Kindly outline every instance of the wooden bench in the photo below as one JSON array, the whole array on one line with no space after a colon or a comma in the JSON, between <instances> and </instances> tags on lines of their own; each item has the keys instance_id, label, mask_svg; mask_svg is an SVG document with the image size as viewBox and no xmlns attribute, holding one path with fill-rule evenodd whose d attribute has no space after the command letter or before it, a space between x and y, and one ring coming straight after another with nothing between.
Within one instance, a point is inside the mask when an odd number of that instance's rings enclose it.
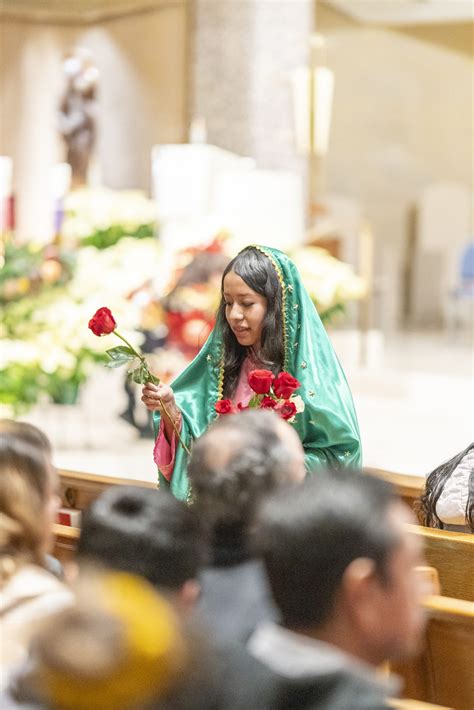
<instances>
[{"instance_id":1,"label":"wooden bench","mask_svg":"<svg viewBox=\"0 0 474 710\"><path fill-rule=\"evenodd\" d=\"M425 487L425 478L421 476L398 473L376 468L365 468L364 470L370 474L387 481L393 485L398 495L413 509L415 501L420 497Z\"/></svg>"},{"instance_id":2,"label":"wooden bench","mask_svg":"<svg viewBox=\"0 0 474 710\"><path fill-rule=\"evenodd\" d=\"M409 699L389 699L387 702L388 706L397 710L454 710L446 706L442 706L415 700Z\"/></svg>"},{"instance_id":3,"label":"wooden bench","mask_svg":"<svg viewBox=\"0 0 474 710\"><path fill-rule=\"evenodd\" d=\"M80 533L78 528L56 524L53 526L54 542L53 554L62 564L66 564L74 558L76 548Z\"/></svg>"},{"instance_id":4,"label":"wooden bench","mask_svg":"<svg viewBox=\"0 0 474 710\"><path fill-rule=\"evenodd\" d=\"M474 535L465 533L459 533L413 525L407 525L411 532L419 536L423 540L427 564L438 571L441 591L444 596L474 602Z\"/></svg>"},{"instance_id":5,"label":"wooden bench","mask_svg":"<svg viewBox=\"0 0 474 710\"><path fill-rule=\"evenodd\" d=\"M151 482L86 473L67 470L59 470L60 488L60 493L63 506L72 508L76 508L83 511L87 509L92 501L93 501L105 490L111 486L121 485L136 486L157 490L157 484Z\"/></svg>"},{"instance_id":6,"label":"wooden bench","mask_svg":"<svg viewBox=\"0 0 474 710\"><path fill-rule=\"evenodd\" d=\"M64 506L77 508L84 511L93 500L97 498L103 490L113 485L134 485L153 489L157 489L157 484L153 482L106 476L96 474L79 472L67 470L59 470L61 493ZM407 475L374 468L367 468L367 472L391 483L402 498L412 509L415 500L419 497L424 487L425 481L424 477Z\"/></svg>"},{"instance_id":7,"label":"wooden bench","mask_svg":"<svg viewBox=\"0 0 474 710\"><path fill-rule=\"evenodd\" d=\"M391 670L403 678L405 685L405 695L409 698L444 705L461 710L472 710L474 703L474 603L442 596L432 596L425 600L424 607L428 615L424 649L420 656L409 662L391 664Z\"/></svg>"}]
</instances>

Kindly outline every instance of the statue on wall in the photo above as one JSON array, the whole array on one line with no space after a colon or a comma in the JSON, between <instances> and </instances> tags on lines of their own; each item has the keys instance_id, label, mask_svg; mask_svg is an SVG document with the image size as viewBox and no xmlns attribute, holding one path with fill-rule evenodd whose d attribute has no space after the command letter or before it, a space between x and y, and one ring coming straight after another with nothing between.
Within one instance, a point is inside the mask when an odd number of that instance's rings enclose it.
<instances>
[{"instance_id":1,"label":"statue on wall","mask_svg":"<svg viewBox=\"0 0 474 710\"><path fill-rule=\"evenodd\" d=\"M63 69L66 85L59 108L59 129L66 145L66 161L71 165L72 173L72 188L86 185L89 167L96 140L96 101L99 73L92 60L90 53L81 47L66 55L63 65Z\"/></svg>"}]
</instances>

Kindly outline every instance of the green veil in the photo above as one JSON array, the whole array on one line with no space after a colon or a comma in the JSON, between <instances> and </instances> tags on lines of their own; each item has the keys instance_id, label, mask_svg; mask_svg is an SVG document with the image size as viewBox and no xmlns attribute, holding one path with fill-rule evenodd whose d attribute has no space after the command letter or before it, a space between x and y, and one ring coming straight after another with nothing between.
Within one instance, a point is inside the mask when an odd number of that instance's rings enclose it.
<instances>
[{"instance_id":1,"label":"green veil","mask_svg":"<svg viewBox=\"0 0 474 710\"><path fill-rule=\"evenodd\" d=\"M361 466L361 447L357 419L351 394L344 374L318 314L303 284L295 264L282 252L273 248L257 246L259 250L269 258L277 273L282 289L283 309L284 369L300 380L301 386L297 392L304 400L306 410L296 416L294 425L304 446L306 466L308 473L321 466ZM194 360L172 383L176 402L182 413L182 425L181 436L189 448L193 440L199 437L217 416L214 407L215 402L222 398L224 379L223 355L224 349L221 329L216 326ZM159 473L160 486L168 487L177 498L185 500L189 497L189 485L186 471L187 454L178 442L171 484ZM154 412L155 435L159 430L160 412Z\"/></svg>"}]
</instances>

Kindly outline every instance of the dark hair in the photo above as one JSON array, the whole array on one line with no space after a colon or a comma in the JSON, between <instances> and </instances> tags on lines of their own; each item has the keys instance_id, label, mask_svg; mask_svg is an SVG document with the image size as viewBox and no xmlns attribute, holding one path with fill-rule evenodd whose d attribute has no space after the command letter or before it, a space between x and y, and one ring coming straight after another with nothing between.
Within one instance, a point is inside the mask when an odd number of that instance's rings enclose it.
<instances>
[{"instance_id":1,"label":"dark hair","mask_svg":"<svg viewBox=\"0 0 474 710\"><path fill-rule=\"evenodd\" d=\"M276 271L269 258L255 247L247 247L231 260L223 272L221 287L221 300L217 314L217 324L222 329L224 348L224 398L232 395L236 387L242 363L247 354L247 349L239 344L232 331L227 321L225 311L226 307L223 295L224 278L231 271L240 276L251 289L267 299L267 309L262 328L260 356L264 365L276 374L283 368L284 356L282 300L281 287Z\"/></svg>"},{"instance_id":2,"label":"dark hair","mask_svg":"<svg viewBox=\"0 0 474 710\"><path fill-rule=\"evenodd\" d=\"M424 492L417 502L416 507L417 512L421 521L425 526L437 528L443 528L443 524L437 514L436 509L437 504L446 483L454 471L464 458L474 447L474 443L470 443L464 450L432 471L427 478ZM466 524L474 533L474 468L470 475L468 486L468 496L465 514Z\"/></svg>"},{"instance_id":3,"label":"dark hair","mask_svg":"<svg viewBox=\"0 0 474 710\"><path fill-rule=\"evenodd\" d=\"M204 563L205 549L199 521L193 510L167 492L129 486L115 486L108 489L93 503L85 514L78 547L78 557L114 569L125 571L143 577L156 587L178 590L187 580L195 579Z\"/></svg>"},{"instance_id":4,"label":"dark hair","mask_svg":"<svg viewBox=\"0 0 474 710\"><path fill-rule=\"evenodd\" d=\"M281 439L277 429L279 418L272 411L255 409L235 415L223 416L213 423L206 433L194 443L188 467L188 474L195 499L195 506L207 527L212 528L218 525L240 525L245 529L254 522L255 512L263 497L288 481L290 464L293 454ZM218 446L222 453L228 451L228 456L224 455L223 462L214 456Z\"/></svg>"},{"instance_id":5,"label":"dark hair","mask_svg":"<svg viewBox=\"0 0 474 710\"><path fill-rule=\"evenodd\" d=\"M303 484L284 493L280 493L263 505L258 533L259 548L263 557L274 599L281 612L284 624L293 629L317 628L331 617L344 572L353 560L363 557L372 558L383 581L387 578L387 563L389 555L398 542L398 538L387 522L387 509L397 499L388 483L355 470L319 471Z\"/></svg>"}]
</instances>

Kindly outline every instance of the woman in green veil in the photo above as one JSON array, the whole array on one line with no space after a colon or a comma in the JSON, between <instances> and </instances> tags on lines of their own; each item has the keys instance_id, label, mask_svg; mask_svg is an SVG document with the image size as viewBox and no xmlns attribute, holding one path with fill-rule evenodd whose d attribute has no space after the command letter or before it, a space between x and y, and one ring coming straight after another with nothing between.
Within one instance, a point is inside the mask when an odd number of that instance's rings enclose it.
<instances>
[{"instance_id":1,"label":"woman in green veil","mask_svg":"<svg viewBox=\"0 0 474 710\"><path fill-rule=\"evenodd\" d=\"M153 412L156 440L154 457L158 467L160 484L168 487L177 498L187 500L190 492L186 470L188 454L183 444L176 440L173 428L178 428L182 441L188 449L216 417L215 403L224 398L247 405L252 395L246 378L251 370L264 368L276 374L286 370L301 383L298 393L304 401L304 411L297 415L293 424L304 446L306 470L309 474L321 466L361 466L361 450L359 430L351 394L343 372L317 312L305 288L295 265L283 252L269 247L252 246L244 249L227 265L222 278L222 294L215 327L197 356L171 385L144 385L142 399L149 410ZM160 400L164 403L169 416L162 414Z\"/></svg>"}]
</instances>

